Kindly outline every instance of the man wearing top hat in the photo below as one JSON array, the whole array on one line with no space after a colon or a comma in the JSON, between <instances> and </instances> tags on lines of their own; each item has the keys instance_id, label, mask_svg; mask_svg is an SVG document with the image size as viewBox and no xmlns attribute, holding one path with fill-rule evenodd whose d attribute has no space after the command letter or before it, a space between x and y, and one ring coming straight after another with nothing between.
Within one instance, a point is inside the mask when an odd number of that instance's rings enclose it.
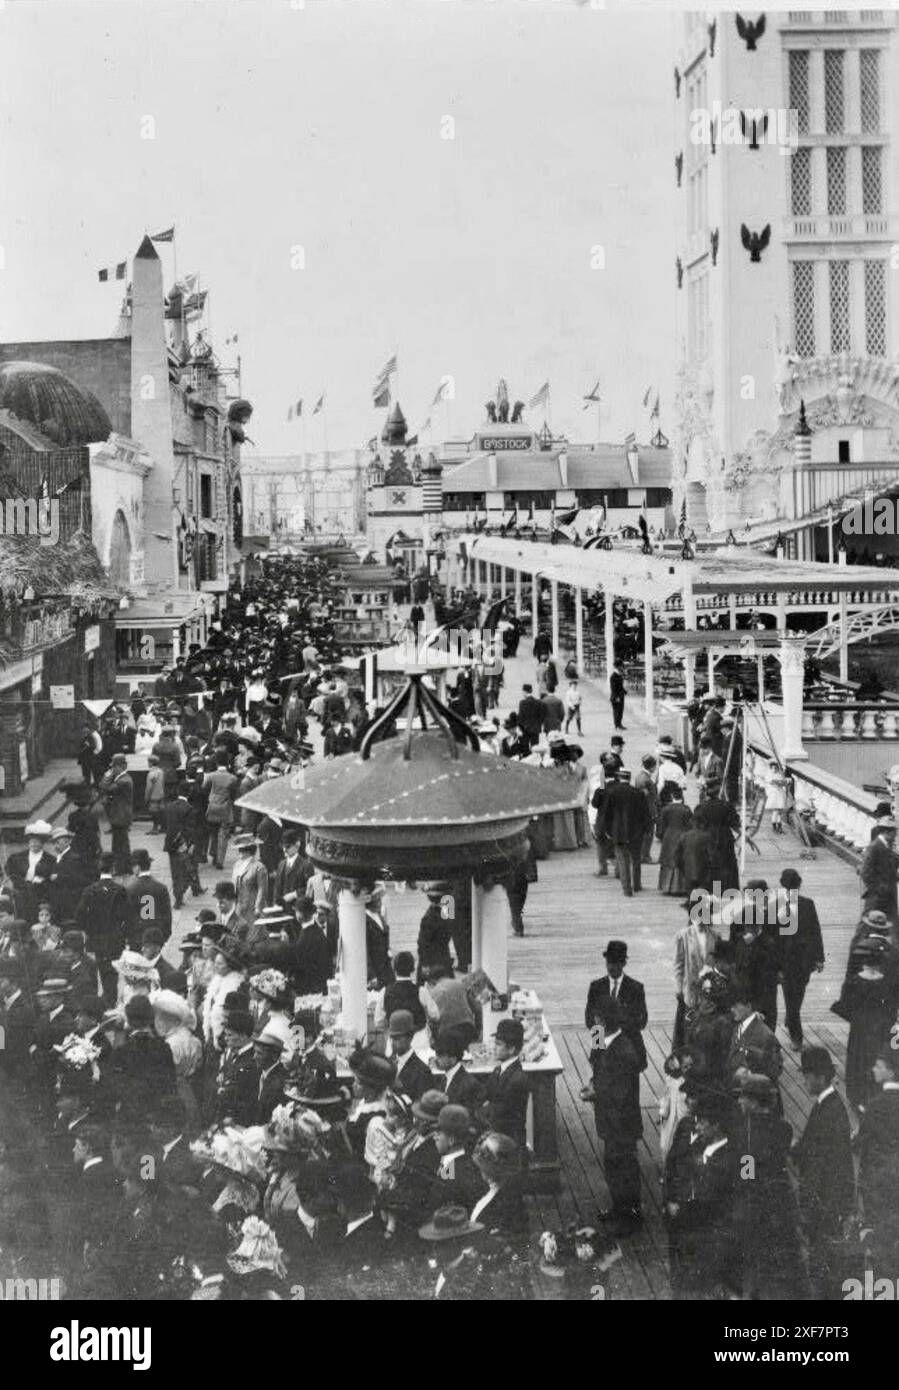
<instances>
[{"instance_id":1,"label":"man wearing top hat","mask_svg":"<svg viewBox=\"0 0 899 1390\"><path fill-rule=\"evenodd\" d=\"M605 1027L605 1012L609 1001L617 1002L621 1013L621 1023L635 1050L641 1072L646 1069L647 1059L642 1033L648 1022L644 985L625 973L628 951L627 943L621 940L610 940L603 954L606 962L606 975L590 982L585 1011L585 1026L592 1031L598 1025ZM598 1049L594 1046L591 1056Z\"/></svg>"}]
</instances>

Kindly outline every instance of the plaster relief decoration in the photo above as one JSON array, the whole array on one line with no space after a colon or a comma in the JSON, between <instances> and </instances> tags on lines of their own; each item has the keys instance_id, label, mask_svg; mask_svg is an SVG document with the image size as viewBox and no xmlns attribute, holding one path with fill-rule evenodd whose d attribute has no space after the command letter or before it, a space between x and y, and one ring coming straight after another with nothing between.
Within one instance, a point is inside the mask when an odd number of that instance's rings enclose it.
<instances>
[{"instance_id":1,"label":"plaster relief decoration","mask_svg":"<svg viewBox=\"0 0 899 1390\"><path fill-rule=\"evenodd\" d=\"M896 429L899 424L899 365L882 358L851 356L847 353L806 358L798 358L783 341L775 320L775 389L780 417L798 412L800 399L805 399L808 410L808 421L813 430L842 425Z\"/></svg>"},{"instance_id":2,"label":"plaster relief decoration","mask_svg":"<svg viewBox=\"0 0 899 1390\"><path fill-rule=\"evenodd\" d=\"M723 523L726 509L723 462L713 418L714 384L709 367L705 363L698 368L684 362L678 371L675 395L675 423L672 442L672 472L673 510L677 516L686 498L689 512L700 506L700 494L704 492L708 519L713 528ZM697 530L695 520L690 522Z\"/></svg>"}]
</instances>

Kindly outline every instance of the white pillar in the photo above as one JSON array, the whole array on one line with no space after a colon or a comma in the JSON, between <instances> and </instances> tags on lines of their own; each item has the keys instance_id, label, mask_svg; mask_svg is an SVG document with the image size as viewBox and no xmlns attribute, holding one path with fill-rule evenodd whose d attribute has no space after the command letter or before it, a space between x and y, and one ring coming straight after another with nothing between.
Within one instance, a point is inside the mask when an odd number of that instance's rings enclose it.
<instances>
[{"instance_id":1,"label":"white pillar","mask_svg":"<svg viewBox=\"0 0 899 1390\"><path fill-rule=\"evenodd\" d=\"M172 665L181 655L181 647L180 630L177 626L172 629Z\"/></svg>"},{"instance_id":2,"label":"white pillar","mask_svg":"<svg viewBox=\"0 0 899 1390\"><path fill-rule=\"evenodd\" d=\"M709 647L708 654L708 686L709 684L708 694L713 696L715 685L715 656L713 650Z\"/></svg>"},{"instance_id":3,"label":"white pillar","mask_svg":"<svg viewBox=\"0 0 899 1390\"><path fill-rule=\"evenodd\" d=\"M470 887L471 895L472 949L472 966L474 970L482 969L481 899L480 891L472 878Z\"/></svg>"},{"instance_id":4,"label":"white pillar","mask_svg":"<svg viewBox=\"0 0 899 1390\"><path fill-rule=\"evenodd\" d=\"M554 655L558 655L559 643L559 593L558 580L554 578L551 581L551 611L552 633L552 647Z\"/></svg>"},{"instance_id":5,"label":"white pillar","mask_svg":"<svg viewBox=\"0 0 899 1390\"><path fill-rule=\"evenodd\" d=\"M684 625L685 631L693 631L696 627L696 605L692 579L692 570L686 570L682 590L682 598ZM696 656L694 652L686 652L684 658L685 697L688 702L693 700L695 695L695 668Z\"/></svg>"},{"instance_id":6,"label":"white pillar","mask_svg":"<svg viewBox=\"0 0 899 1390\"><path fill-rule=\"evenodd\" d=\"M645 716L648 721L652 721L654 717L654 687L652 625L652 610L650 600L646 598L643 605L644 611L644 656L645 678Z\"/></svg>"},{"instance_id":7,"label":"white pillar","mask_svg":"<svg viewBox=\"0 0 899 1390\"><path fill-rule=\"evenodd\" d=\"M839 657L839 679L844 682L848 682L848 643L847 636L848 608L846 595L844 591L840 596L839 605L840 638Z\"/></svg>"},{"instance_id":8,"label":"white pillar","mask_svg":"<svg viewBox=\"0 0 899 1390\"><path fill-rule=\"evenodd\" d=\"M780 643L781 678L783 709L783 746L780 754L784 761L808 758L802 743L803 686L805 661L803 642L787 639Z\"/></svg>"},{"instance_id":9,"label":"white pillar","mask_svg":"<svg viewBox=\"0 0 899 1390\"><path fill-rule=\"evenodd\" d=\"M508 988L508 939L511 928L511 911L505 887L497 885L488 889L474 885L473 926L476 910L479 927L481 967L498 992L505 993Z\"/></svg>"},{"instance_id":10,"label":"white pillar","mask_svg":"<svg viewBox=\"0 0 899 1390\"><path fill-rule=\"evenodd\" d=\"M367 1033L367 961L365 899L364 894L349 887L342 887L338 894L338 914L339 934L338 969L341 991L343 1027L352 1029L358 1040L365 1041Z\"/></svg>"},{"instance_id":11,"label":"white pillar","mask_svg":"<svg viewBox=\"0 0 899 1390\"><path fill-rule=\"evenodd\" d=\"M532 575L531 600L531 633L534 638L537 636L538 628L538 610L539 578L538 574L535 570Z\"/></svg>"},{"instance_id":12,"label":"white pillar","mask_svg":"<svg viewBox=\"0 0 899 1390\"><path fill-rule=\"evenodd\" d=\"M516 615L520 618L521 614L522 584L522 576L521 569L516 567L514 574L514 580L515 586L514 591Z\"/></svg>"},{"instance_id":13,"label":"white pillar","mask_svg":"<svg viewBox=\"0 0 899 1390\"><path fill-rule=\"evenodd\" d=\"M507 570L504 563L499 566L499 594L500 598L505 598L507 591Z\"/></svg>"},{"instance_id":14,"label":"white pillar","mask_svg":"<svg viewBox=\"0 0 899 1390\"><path fill-rule=\"evenodd\" d=\"M604 594L605 604L605 618L604 627L606 670L606 683L608 689L611 670L614 663L614 596L607 587Z\"/></svg>"},{"instance_id":15,"label":"white pillar","mask_svg":"<svg viewBox=\"0 0 899 1390\"><path fill-rule=\"evenodd\" d=\"M582 591L580 586L575 586L575 638L576 644L575 659L580 677L584 675L584 649L583 626L583 614Z\"/></svg>"},{"instance_id":16,"label":"white pillar","mask_svg":"<svg viewBox=\"0 0 899 1390\"><path fill-rule=\"evenodd\" d=\"M695 666L696 656L694 652L686 652L684 656L685 698L688 703L693 700L695 696Z\"/></svg>"}]
</instances>

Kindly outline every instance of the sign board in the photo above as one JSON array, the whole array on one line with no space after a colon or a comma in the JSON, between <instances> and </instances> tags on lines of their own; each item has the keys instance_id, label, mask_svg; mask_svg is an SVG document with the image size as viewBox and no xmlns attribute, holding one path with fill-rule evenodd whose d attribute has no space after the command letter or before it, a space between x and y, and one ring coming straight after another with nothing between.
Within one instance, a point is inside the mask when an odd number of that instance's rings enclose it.
<instances>
[{"instance_id":1,"label":"sign board","mask_svg":"<svg viewBox=\"0 0 899 1390\"><path fill-rule=\"evenodd\" d=\"M519 451L526 452L533 448L533 434L529 433L518 435L496 435L487 433L478 436L478 449L483 452L494 453L509 451Z\"/></svg>"},{"instance_id":2,"label":"sign board","mask_svg":"<svg viewBox=\"0 0 899 1390\"><path fill-rule=\"evenodd\" d=\"M100 625L93 625L85 630L84 652L88 653L99 648L100 644Z\"/></svg>"},{"instance_id":3,"label":"sign board","mask_svg":"<svg viewBox=\"0 0 899 1390\"><path fill-rule=\"evenodd\" d=\"M74 697L74 684L50 685L50 701L52 709L74 709L75 702Z\"/></svg>"}]
</instances>

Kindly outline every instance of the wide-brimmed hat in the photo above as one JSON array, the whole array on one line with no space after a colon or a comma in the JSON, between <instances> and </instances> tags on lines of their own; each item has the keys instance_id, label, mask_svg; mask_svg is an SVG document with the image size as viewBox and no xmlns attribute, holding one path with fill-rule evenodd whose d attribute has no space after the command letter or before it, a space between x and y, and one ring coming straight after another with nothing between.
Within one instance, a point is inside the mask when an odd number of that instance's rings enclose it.
<instances>
[{"instance_id":1,"label":"wide-brimmed hat","mask_svg":"<svg viewBox=\"0 0 899 1390\"><path fill-rule=\"evenodd\" d=\"M256 846L257 842L256 836L248 831L235 836L232 843L237 850L241 850Z\"/></svg>"},{"instance_id":2,"label":"wide-brimmed hat","mask_svg":"<svg viewBox=\"0 0 899 1390\"><path fill-rule=\"evenodd\" d=\"M247 958L246 947L236 938L229 935L224 935L215 943L216 951L224 956L226 960L240 970L246 968Z\"/></svg>"},{"instance_id":3,"label":"wide-brimmed hat","mask_svg":"<svg viewBox=\"0 0 899 1390\"><path fill-rule=\"evenodd\" d=\"M860 925L865 925L876 930L885 928L889 925L887 916L882 910L873 909L864 913L860 921Z\"/></svg>"},{"instance_id":4,"label":"wide-brimmed hat","mask_svg":"<svg viewBox=\"0 0 899 1390\"><path fill-rule=\"evenodd\" d=\"M284 1047L284 1037L267 1023L252 1034L252 1041L256 1044L262 1045L282 1053Z\"/></svg>"},{"instance_id":5,"label":"wide-brimmed hat","mask_svg":"<svg viewBox=\"0 0 899 1390\"><path fill-rule=\"evenodd\" d=\"M394 1081L396 1074L396 1066L392 1059L369 1050L362 1050L353 1054L349 1060L349 1065L354 1075L362 1084L386 1089Z\"/></svg>"},{"instance_id":6,"label":"wide-brimmed hat","mask_svg":"<svg viewBox=\"0 0 899 1390\"><path fill-rule=\"evenodd\" d=\"M25 827L24 834L26 838L34 837L49 838L53 832L53 828L47 821L39 819L29 823Z\"/></svg>"},{"instance_id":7,"label":"wide-brimmed hat","mask_svg":"<svg viewBox=\"0 0 899 1390\"><path fill-rule=\"evenodd\" d=\"M449 1104L446 1093L435 1089L427 1089L412 1106L413 1113L417 1119L438 1123L441 1111Z\"/></svg>"},{"instance_id":8,"label":"wide-brimmed hat","mask_svg":"<svg viewBox=\"0 0 899 1390\"><path fill-rule=\"evenodd\" d=\"M74 839L74 833L70 828L62 826L54 828L51 832L50 839L56 841L65 838Z\"/></svg>"},{"instance_id":9,"label":"wide-brimmed hat","mask_svg":"<svg viewBox=\"0 0 899 1390\"><path fill-rule=\"evenodd\" d=\"M184 997L169 989L161 989L152 996L151 1001L154 1012L176 1019L181 1024L191 1028L196 1025L196 1016L192 1007Z\"/></svg>"},{"instance_id":10,"label":"wide-brimmed hat","mask_svg":"<svg viewBox=\"0 0 899 1390\"><path fill-rule=\"evenodd\" d=\"M466 1208L459 1205L448 1205L438 1209L429 1222L420 1227L418 1233L421 1238L429 1241L438 1242L464 1237L483 1230L484 1226L480 1223L470 1220Z\"/></svg>"},{"instance_id":11,"label":"wide-brimmed hat","mask_svg":"<svg viewBox=\"0 0 899 1390\"><path fill-rule=\"evenodd\" d=\"M117 960L112 962L112 966L115 971L126 978L147 982L159 981L159 973L155 966L142 954L133 950L125 949Z\"/></svg>"},{"instance_id":12,"label":"wide-brimmed hat","mask_svg":"<svg viewBox=\"0 0 899 1390\"><path fill-rule=\"evenodd\" d=\"M283 1088L286 1098L296 1101L309 1108L328 1108L347 1104L350 1098L347 1088L340 1085L334 1063L317 1048L313 1048L302 1060L290 1083Z\"/></svg>"},{"instance_id":13,"label":"wide-brimmed hat","mask_svg":"<svg viewBox=\"0 0 899 1390\"><path fill-rule=\"evenodd\" d=\"M250 976L249 982L250 990L256 992L265 998L274 1001L282 998L288 993L289 983L286 975L278 969L267 967Z\"/></svg>"}]
</instances>

